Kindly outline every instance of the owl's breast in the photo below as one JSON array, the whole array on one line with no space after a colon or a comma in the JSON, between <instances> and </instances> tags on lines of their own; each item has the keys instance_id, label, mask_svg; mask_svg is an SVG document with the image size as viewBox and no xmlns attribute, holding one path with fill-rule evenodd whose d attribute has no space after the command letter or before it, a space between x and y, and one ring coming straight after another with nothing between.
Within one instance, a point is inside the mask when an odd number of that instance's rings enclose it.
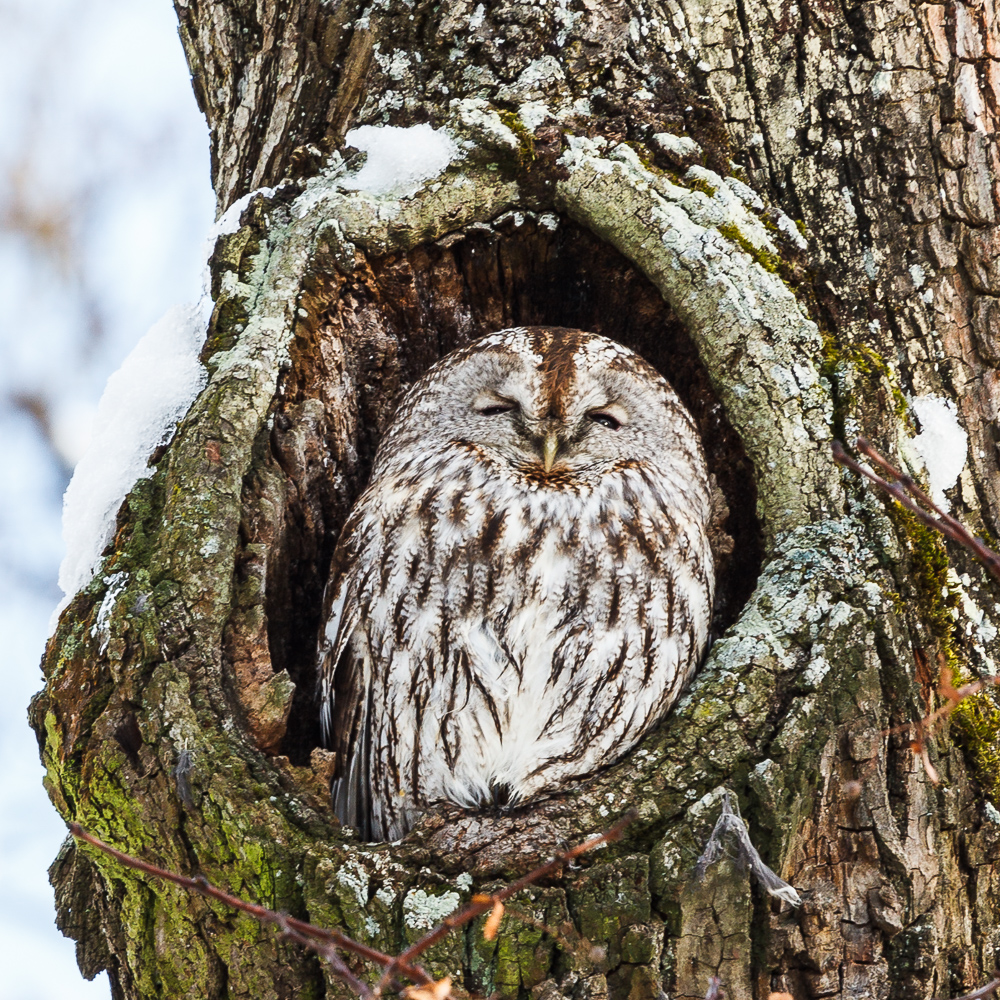
<instances>
[{"instance_id":1,"label":"owl's breast","mask_svg":"<svg viewBox=\"0 0 1000 1000\"><path fill-rule=\"evenodd\" d=\"M535 705L558 706L562 729L568 731L588 715L607 720L604 701L617 699L616 681L647 691L650 711L687 678L707 631L711 596L710 558L697 497L677 497L668 510L664 490L648 470L634 469L577 482L574 489L552 489L493 473L488 466L452 476L438 474L424 491L405 481L387 485L382 504L383 571L369 581L369 613L364 617L374 657L386 665L405 661L411 677L400 698L426 681L432 690L427 712L439 705L471 714L473 729L491 730L491 740L513 741L519 725L535 740L557 723L539 717ZM581 692L608 688L600 697Z\"/></svg>"}]
</instances>

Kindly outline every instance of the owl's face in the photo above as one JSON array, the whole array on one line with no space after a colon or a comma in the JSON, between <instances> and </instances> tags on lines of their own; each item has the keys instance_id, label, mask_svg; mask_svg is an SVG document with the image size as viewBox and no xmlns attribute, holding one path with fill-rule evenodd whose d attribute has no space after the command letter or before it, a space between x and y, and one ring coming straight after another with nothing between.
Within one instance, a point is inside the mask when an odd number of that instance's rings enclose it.
<instances>
[{"instance_id":1,"label":"owl's face","mask_svg":"<svg viewBox=\"0 0 1000 1000\"><path fill-rule=\"evenodd\" d=\"M597 335L559 328L510 329L484 338L440 361L412 388L382 448L395 454L418 426L422 437L405 443L425 454L461 447L474 449L479 455L541 484L560 485L579 476L589 479L629 461L659 463L678 448L686 451L694 428L691 419L665 380L645 361L621 345Z\"/></svg>"}]
</instances>

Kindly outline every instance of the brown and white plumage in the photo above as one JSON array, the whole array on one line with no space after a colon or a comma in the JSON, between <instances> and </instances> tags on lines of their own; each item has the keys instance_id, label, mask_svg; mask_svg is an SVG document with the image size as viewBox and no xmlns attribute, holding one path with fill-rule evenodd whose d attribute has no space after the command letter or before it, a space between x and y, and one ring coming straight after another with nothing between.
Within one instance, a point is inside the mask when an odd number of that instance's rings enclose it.
<instances>
[{"instance_id":1,"label":"brown and white plumage","mask_svg":"<svg viewBox=\"0 0 1000 1000\"><path fill-rule=\"evenodd\" d=\"M332 796L338 817L370 839L397 839L436 801L447 800L471 808L525 800L611 762L639 739L674 703L699 662L708 634L714 589L713 563L707 535L712 510L709 481L695 424L665 380L636 354L601 336L557 328L521 328L490 335L441 359L410 389L379 447L369 485L349 516L337 548L327 598L327 626L320 645L323 732L339 757Z\"/></svg>"}]
</instances>

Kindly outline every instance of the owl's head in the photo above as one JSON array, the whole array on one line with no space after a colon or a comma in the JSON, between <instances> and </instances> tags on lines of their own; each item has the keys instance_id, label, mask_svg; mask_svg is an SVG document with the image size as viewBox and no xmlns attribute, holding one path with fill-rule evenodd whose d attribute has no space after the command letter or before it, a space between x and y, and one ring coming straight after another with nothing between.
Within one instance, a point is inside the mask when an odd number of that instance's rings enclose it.
<instances>
[{"instance_id":1,"label":"owl's head","mask_svg":"<svg viewBox=\"0 0 1000 1000\"><path fill-rule=\"evenodd\" d=\"M665 379L638 355L618 343L598 335L565 328L537 327L509 329L487 336L442 358L413 386L394 419L379 454L376 468L381 471L394 456L435 453L454 448L469 448L541 485L557 487L580 477L590 479L624 463L679 464L704 477L704 462L694 422Z\"/></svg>"}]
</instances>

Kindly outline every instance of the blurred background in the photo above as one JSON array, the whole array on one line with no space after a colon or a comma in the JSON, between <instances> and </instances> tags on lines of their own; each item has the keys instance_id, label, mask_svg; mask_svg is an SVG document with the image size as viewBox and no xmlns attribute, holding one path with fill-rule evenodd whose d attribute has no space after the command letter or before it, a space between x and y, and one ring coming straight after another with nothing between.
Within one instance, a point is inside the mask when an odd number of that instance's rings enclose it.
<instances>
[{"instance_id":1,"label":"blurred background","mask_svg":"<svg viewBox=\"0 0 1000 1000\"><path fill-rule=\"evenodd\" d=\"M0 675L4 684L0 713L0 1000L70 1000L111 996L105 974L87 984L76 969L73 944L55 929L53 900L46 873L67 831L45 795L36 742L25 721L28 700L41 686L40 662L51 614L61 595L56 583L62 552L60 521L62 494L85 444L104 383L147 329L174 303L197 300L200 290L203 242L214 216L214 198L210 187L207 128L194 100L170 0L0 0L0 545Z\"/></svg>"}]
</instances>

